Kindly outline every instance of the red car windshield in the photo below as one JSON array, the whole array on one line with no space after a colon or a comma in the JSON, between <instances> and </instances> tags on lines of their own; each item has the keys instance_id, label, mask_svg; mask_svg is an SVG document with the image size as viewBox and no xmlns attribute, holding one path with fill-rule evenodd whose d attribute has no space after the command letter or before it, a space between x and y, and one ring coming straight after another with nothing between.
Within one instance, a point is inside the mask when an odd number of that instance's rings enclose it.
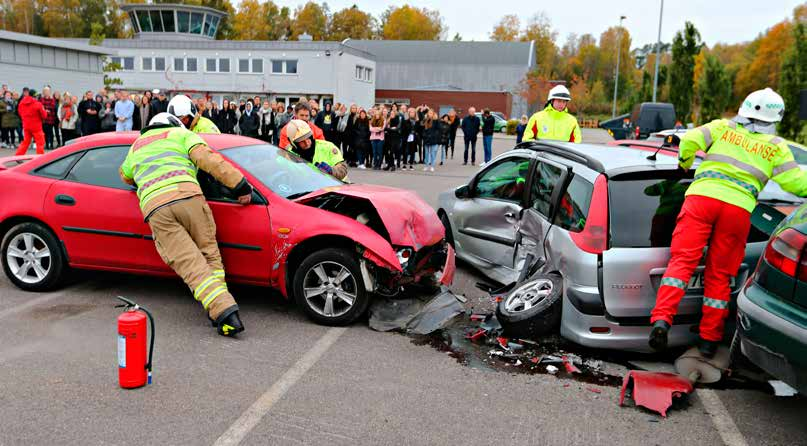
<instances>
[{"instance_id":1,"label":"red car windshield","mask_svg":"<svg viewBox=\"0 0 807 446\"><path fill-rule=\"evenodd\" d=\"M268 144L244 146L221 150L223 154L242 167L275 193L285 198L293 199L322 188L345 184L328 174L323 173L301 158L292 153Z\"/></svg>"}]
</instances>

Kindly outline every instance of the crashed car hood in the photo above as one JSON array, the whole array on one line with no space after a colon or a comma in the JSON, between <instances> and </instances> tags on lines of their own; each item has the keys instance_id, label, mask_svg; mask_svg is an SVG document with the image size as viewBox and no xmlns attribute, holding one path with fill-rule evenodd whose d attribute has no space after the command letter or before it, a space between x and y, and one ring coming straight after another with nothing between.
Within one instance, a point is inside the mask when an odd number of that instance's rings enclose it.
<instances>
[{"instance_id":1,"label":"crashed car hood","mask_svg":"<svg viewBox=\"0 0 807 446\"><path fill-rule=\"evenodd\" d=\"M338 194L368 200L375 208L389 233L392 245L412 247L417 250L425 246L434 245L444 238L445 234L444 227L432 207L427 204L415 193L404 190L382 186L361 184L350 184L346 185L324 188L302 197L298 201L305 202L317 197L328 194Z\"/></svg>"}]
</instances>

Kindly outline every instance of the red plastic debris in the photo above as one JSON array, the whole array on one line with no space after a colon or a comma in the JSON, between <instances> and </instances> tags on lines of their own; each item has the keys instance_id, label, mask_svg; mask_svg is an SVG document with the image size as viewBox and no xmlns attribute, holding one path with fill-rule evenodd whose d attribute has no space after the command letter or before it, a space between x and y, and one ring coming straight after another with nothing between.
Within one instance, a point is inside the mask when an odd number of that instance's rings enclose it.
<instances>
[{"instance_id":1,"label":"red plastic debris","mask_svg":"<svg viewBox=\"0 0 807 446\"><path fill-rule=\"evenodd\" d=\"M562 361L565 367L567 373L580 373L580 370L573 364L571 360L569 360L567 356L562 356Z\"/></svg>"},{"instance_id":2,"label":"red plastic debris","mask_svg":"<svg viewBox=\"0 0 807 446\"><path fill-rule=\"evenodd\" d=\"M537 364L539 363L541 359L538 357L534 357L530 359L530 363L531 362L535 364Z\"/></svg>"},{"instance_id":3,"label":"red plastic debris","mask_svg":"<svg viewBox=\"0 0 807 446\"><path fill-rule=\"evenodd\" d=\"M589 387L587 387L587 390L594 393L599 394L603 393L602 392L602 390L597 388Z\"/></svg>"},{"instance_id":4,"label":"red plastic debris","mask_svg":"<svg viewBox=\"0 0 807 446\"><path fill-rule=\"evenodd\" d=\"M633 383L632 397L637 405L658 412L665 418L667 410L672 404L672 398L691 393L694 389L692 384L688 379L673 373L637 371L632 369L624 378L620 396L619 406L623 405L626 391L630 383Z\"/></svg>"},{"instance_id":5,"label":"red plastic debris","mask_svg":"<svg viewBox=\"0 0 807 446\"><path fill-rule=\"evenodd\" d=\"M497 337L497 341L499 346L502 348L506 350L509 350L508 343L508 339L504 337Z\"/></svg>"},{"instance_id":6,"label":"red plastic debris","mask_svg":"<svg viewBox=\"0 0 807 446\"><path fill-rule=\"evenodd\" d=\"M470 320L474 321L483 322L487 320L490 316L491 315L485 314L473 314L470 316Z\"/></svg>"},{"instance_id":7,"label":"red plastic debris","mask_svg":"<svg viewBox=\"0 0 807 446\"><path fill-rule=\"evenodd\" d=\"M479 339L483 337L487 333L486 330L482 329L478 329L477 331L471 334L466 335L465 338L474 341Z\"/></svg>"}]
</instances>

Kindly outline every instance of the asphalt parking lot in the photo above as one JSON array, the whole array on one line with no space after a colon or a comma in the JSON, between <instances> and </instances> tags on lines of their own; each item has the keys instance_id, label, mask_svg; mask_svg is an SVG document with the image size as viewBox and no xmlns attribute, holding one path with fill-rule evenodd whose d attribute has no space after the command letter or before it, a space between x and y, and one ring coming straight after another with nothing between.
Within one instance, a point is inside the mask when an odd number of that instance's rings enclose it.
<instances>
[{"instance_id":1,"label":"asphalt parking lot","mask_svg":"<svg viewBox=\"0 0 807 446\"><path fill-rule=\"evenodd\" d=\"M77 444L367 444L582 444L657 445L682 444L803 444L807 434L805 397L778 398L759 390L698 390L687 408L672 411L666 420L643 410L617 407L619 387L602 386L546 375L517 374L460 364L446 352L413 342L404 335L373 332L363 321L345 329L316 326L276 293L261 288L233 287L247 330L237 340L218 337L181 281L96 273L77 273L61 291L43 294L24 293L0 276L0 434L0 445ZM153 385L137 390L122 390L117 385L115 299L120 294L153 310L157 326ZM438 192L463 183L477 168L463 165L459 154L434 173L419 170L392 173L352 170L351 180L411 189L435 206ZM454 291L467 297L469 309L488 310L490 300L474 285L482 278L460 263ZM509 138L494 139L494 152L507 151L515 142ZM608 138L602 131L584 131L584 141L603 141Z\"/></svg>"}]
</instances>

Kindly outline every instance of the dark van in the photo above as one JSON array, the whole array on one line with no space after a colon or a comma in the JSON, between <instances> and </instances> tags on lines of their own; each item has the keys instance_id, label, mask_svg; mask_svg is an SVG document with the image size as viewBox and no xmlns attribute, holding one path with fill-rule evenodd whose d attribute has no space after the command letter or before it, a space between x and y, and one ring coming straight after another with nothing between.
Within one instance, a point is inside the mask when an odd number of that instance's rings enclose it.
<instances>
[{"instance_id":1,"label":"dark van","mask_svg":"<svg viewBox=\"0 0 807 446\"><path fill-rule=\"evenodd\" d=\"M635 105L631 115L631 122L636 135L636 139L645 139L651 134L662 130L671 129L675 126L676 118L675 110L673 104L669 103L660 103L646 102Z\"/></svg>"}]
</instances>

